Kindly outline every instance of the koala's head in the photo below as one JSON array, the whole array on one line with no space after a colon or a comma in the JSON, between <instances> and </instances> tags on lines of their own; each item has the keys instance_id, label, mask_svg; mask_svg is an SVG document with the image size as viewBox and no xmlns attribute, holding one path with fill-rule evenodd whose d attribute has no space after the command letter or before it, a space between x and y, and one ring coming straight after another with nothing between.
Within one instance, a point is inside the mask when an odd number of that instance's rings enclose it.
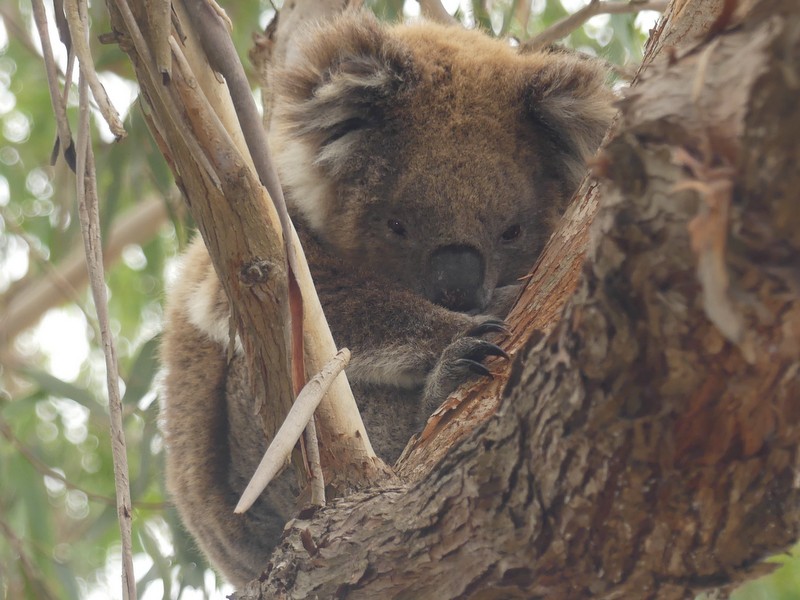
<instances>
[{"instance_id":1,"label":"koala's head","mask_svg":"<svg viewBox=\"0 0 800 600\"><path fill-rule=\"evenodd\" d=\"M316 30L302 43L278 76L270 139L290 206L334 253L382 277L390 278L442 305L461 312L485 308L496 286L512 284L530 269L551 232L553 221L574 191L613 114L610 91L604 86L605 73L591 61L565 53L521 54L507 44L474 31L436 25L386 26L365 15L348 14Z\"/></svg>"}]
</instances>

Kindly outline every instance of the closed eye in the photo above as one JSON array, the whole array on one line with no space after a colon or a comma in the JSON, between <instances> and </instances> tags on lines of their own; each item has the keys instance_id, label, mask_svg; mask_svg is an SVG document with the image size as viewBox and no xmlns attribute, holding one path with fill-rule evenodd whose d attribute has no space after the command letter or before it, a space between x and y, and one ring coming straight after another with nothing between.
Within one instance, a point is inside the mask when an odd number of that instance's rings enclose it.
<instances>
[{"instance_id":1,"label":"closed eye","mask_svg":"<svg viewBox=\"0 0 800 600\"><path fill-rule=\"evenodd\" d=\"M389 219L387 222L387 227L394 233L398 236L405 237L406 233L406 229L404 225L400 221L396 219Z\"/></svg>"},{"instance_id":2,"label":"closed eye","mask_svg":"<svg viewBox=\"0 0 800 600\"><path fill-rule=\"evenodd\" d=\"M371 124L365 119L356 117L349 119L337 124L330 132L322 145L324 146L337 140L352 132L367 128Z\"/></svg>"},{"instance_id":3,"label":"closed eye","mask_svg":"<svg viewBox=\"0 0 800 600\"><path fill-rule=\"evenodd\" d=\"M502 241L507 242L513 241L514 239L518 238L521 233L521 226L518 224L514 224L503 232L501 236Z\"/></svg>"}]
</instances>

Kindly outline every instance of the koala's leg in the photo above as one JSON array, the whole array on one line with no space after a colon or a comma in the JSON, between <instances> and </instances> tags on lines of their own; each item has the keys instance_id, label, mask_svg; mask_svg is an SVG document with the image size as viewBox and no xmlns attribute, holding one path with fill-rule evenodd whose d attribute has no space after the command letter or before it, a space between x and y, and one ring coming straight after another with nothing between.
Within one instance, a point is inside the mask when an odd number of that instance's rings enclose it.
<instances>
[{"instance_id":1,"label":"koala's leg","mask_svg":"<svg viewBox=\"0 0 800 600\"><path fill-rule=\"evenodd\" d=\"M241 355L228 366L225 348L192 322L190 302L197 294L207 291L202 284L213 270L204 248L195 246L187 255L182 274L170 296L162 345L162 357L165 373L161 396L163 429L166 443L166 483L171 497L184 523L212 564L233 584L241 585L259 576L281 534L297 493L292 488L292 472L285 473L247 513L237 516L233 512L237 501L265 448L265 441L255 418L244 364Z\"/></svg>"}]
</instances>

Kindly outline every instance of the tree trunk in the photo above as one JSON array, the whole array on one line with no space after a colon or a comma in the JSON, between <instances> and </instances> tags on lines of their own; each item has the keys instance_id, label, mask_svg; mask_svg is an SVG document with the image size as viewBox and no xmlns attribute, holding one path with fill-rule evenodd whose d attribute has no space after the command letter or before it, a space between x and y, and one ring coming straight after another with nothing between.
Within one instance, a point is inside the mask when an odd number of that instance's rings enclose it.
<instances>
[{"instance_id":1,"label":"tree trunk","mask_svg":"<svg viewBox=\"0 0 800 600\"><path fill-rule=\"evenodd\" d=\"M795 0L765 0L714 22L708 41L649 66L644 82L626 96L617 133L596 162L600 202L582 268L567 268L578 280L573 294L568 274L544 283L567 301L547 335L528 332L516 341L518 350L496 414L438 460L407 457L415 484L352 495L291 523L261 582L253 582L236 598L481 598L685 598L710 587L728 589L765 568L759 561L798 539L798 443L800 439L800 210L798 206L800 139L800 8ZM558 239L539 265L555 264ZM571 214L588 222L593 211ZM516 318L532 318L523 305Z\"/></svg>"}]
</instances>

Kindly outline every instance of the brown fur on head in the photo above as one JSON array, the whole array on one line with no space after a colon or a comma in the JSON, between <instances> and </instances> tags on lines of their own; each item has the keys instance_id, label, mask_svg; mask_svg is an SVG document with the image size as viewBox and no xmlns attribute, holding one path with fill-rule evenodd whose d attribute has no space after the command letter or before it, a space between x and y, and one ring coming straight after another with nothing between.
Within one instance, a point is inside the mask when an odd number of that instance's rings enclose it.
<instances>
[{"instance_id":1,"label":"brown fur on head","mask_svg":"<svg viewBox=\"0 0 800 600\"><path fill-rule=\"evenodd\" d=\"M603 70L592 62L566 54L538 53L523 55L505 43L476 32L430 23L390 28L362 15L347 14L315 31L313 39L288 64L279 77L271 140L292 208L334 254L452 308L482 310L490 300L494 288L512 283L531 267L551 231L553 217L560 213L584 172L586 159L597 147L613 113ZM437 252L444 248L454 249L453 269L477 269L480 289L470 301L450 303L446 296L437 296Z\"/></svg>"}]
</instances>

